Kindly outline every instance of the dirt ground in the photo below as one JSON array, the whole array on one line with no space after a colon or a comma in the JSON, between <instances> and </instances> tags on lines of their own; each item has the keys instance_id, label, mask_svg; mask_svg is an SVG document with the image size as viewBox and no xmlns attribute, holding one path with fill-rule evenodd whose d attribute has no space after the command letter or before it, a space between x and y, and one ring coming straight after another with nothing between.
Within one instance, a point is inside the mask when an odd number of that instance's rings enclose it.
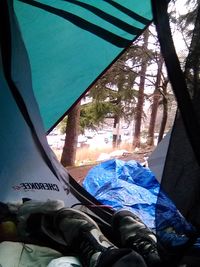
<instances>
[{"instance_id":1,"label":"dirt ground","mask_svg":"<svg viewBox=\"0 0 200 267\"><path fill-rule=\"evenodd\" d=\"M99 163L91 165L80 166L72 167L67 167L67 169L70 175L81 185L88 172L91 168L100 163L99 161ZM130 153L123 155L125 156L117 157L118 158L125 161L135 160L142 164L145 162L145 157L148 157L152 150L148 150L143 151L135 153Z\"/></svg>"}]
</instances>

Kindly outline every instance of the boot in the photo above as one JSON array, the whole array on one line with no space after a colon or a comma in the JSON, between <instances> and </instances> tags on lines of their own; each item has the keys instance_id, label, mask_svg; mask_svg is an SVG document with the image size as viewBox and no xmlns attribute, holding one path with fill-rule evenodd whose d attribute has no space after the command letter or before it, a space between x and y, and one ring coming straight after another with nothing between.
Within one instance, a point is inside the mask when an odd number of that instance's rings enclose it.
<instances>
[{"instance_id":1,"label":"boot","mask_svg":"<svg viewBox=\"0 0 200 267\"><path fill-rule=\"evenodd\" d=\"M127 247L131 248L138 253L143 257L148 267L162 266L161 263L160 257L158 253L156 236L154 234L138 217L131 212L127 210L120 210L114 214L113 219L113 229L115 234L117 235L117 232L120 236L120 246Z\"/></svg>"},{"instance_id":2,"label":"boot","mask_svg":"<svg viewBox=\"0 0 200 267\"><path fill-rule=\"evenodd\" d=\"M67 250L70 252L80 256L81 261L83 262L83 266L91 267L95 267L98 261L104 261L104 256L110 254L110 249L112 249L111 254L119 250L103 235L95 221L94 221L83 212L69 208L63 208L64 204L59 201L49 200L44 202L34 201L31 200L26 202L20 207L18 220L19 219L18 229L22 237L36 238L37 239L43 234L47 237L49 241L53 241L52 245L55 250L55 243L59 249L65 248L65 253ZM107 252L101 258L103 252Z\"/></svg>"},{"instance_id":3,"label":"boot","mask_svg":"<svg viewBox=\"0 0 200 267\"><path fill-rule=\"evenodd\" d=\"M95 267L103 253L106 252L108 253L108 250L116 248L102 233L95 221L94 221L88 216L84 213L80 211L74 209L68 208L64 208L57 212L54 222L57 227L60 231L66 243L66 245L79 255L81 260L82 260L83 266L91 267Z\"/></svg>"}]
</instances>

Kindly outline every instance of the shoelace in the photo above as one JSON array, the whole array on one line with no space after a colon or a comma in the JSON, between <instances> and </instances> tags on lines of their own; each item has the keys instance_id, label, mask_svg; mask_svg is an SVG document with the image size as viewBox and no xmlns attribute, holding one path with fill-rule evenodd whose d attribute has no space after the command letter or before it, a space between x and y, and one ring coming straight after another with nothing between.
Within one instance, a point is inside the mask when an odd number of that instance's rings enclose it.
<instances>
[{"instance_id":1,"label":"shoelace","mask_svg":"<svg viewBox=\"0 0 200 267\"><path fill-rule=\"evenodd\" d=\"M88 239L86 238L85 238L81 241L80 246L80 248L79 249L82 255L83 254L86 258L90 259L93 253L95 253L95 250L91 245Z\"/></svg>"},{"instance_id":2,"label":"shoelace","mask_svg":"<svg viewBox=\"0 0 200 267\"><path fill-rule=\"evenodd\" d=\"M133 246L137 248L138 251L142 252L143 255L147 255L151 253L155 253L158 254L157 251L156 247L151 244L148 243L144 241L141 242L140 240L140 243L133 243Z\"/></svg>"},{"instance_id":3,"label":"shoelace","mask_svg":"<svg viewBox=\"0 0 200 267\"><path fill-rule=\"evenodd\" d=\"M98 251L97 247L93 246L95 241L93 237L88 235L87 233L83 232L79 234L79 240L75 243L78 244L79 244L78 251L82 256L81 258L82 258L84 265L84 266L88 266L93 255L98 252L101 252L101 250Z\"/></svg>"},{"instance_id":4,"label":"shoelace","mask_svg":"<svg viewBox=\"0 0 200 267\"><path fill-rule=\"evenodd\" d=\"M151 253L158 254L157 246L155 242L149 235L151 235L153 234L149 229L144 226L146 225L141 226L140 223L144 224L143 223L138 216L134 215L135 225L135 230L136 232L134 236L130 239L133 247L144 256L146 256ZM139 223L138 225L136 224ZM129 243L130 245L130 242Z\"/></svg>"},{"instance_id":5,"label":"shoelace","mask_svg":"<svg viewBox=\"0 0 200 267\"><path fill-rule=\"evenodd\" d=\"M134 249L145 257L153 253L158 255L157 245L149 238L143 235L137 236L137 235L129 241L129 245L130 243Z\"/></svg>"},{"instance_id":6,"label":"shoelace","mask_svg":"<svg viewBox=\"0 0 200 267\"><path fill-rule=\"evenodd\" d=\"M82 231L79 236L79 240L76 243L80 242L79 243L79 252L80 252L87 263L87 265L93 255L96 253L101 253L107 251L107 249L111 249L114 248L114 245L110 244L110 247L104 247L103 243L102 245L101 243L106 240L103 234L97 237L99 241L90 233Z\"/></svg>"},{"instance_id":7,"label":"shoelace","mask_svg":"<svg viewBox=\"0 0 200 267\"><path fill-rule=\"evenodd\" d=\"M33 251L33 249L26 244L24 243L22 243L22 248L19 259L18 266L19 267L21 263L22 256L25 249L28 253L32 253Z\"/></svg>"}]
</instances>

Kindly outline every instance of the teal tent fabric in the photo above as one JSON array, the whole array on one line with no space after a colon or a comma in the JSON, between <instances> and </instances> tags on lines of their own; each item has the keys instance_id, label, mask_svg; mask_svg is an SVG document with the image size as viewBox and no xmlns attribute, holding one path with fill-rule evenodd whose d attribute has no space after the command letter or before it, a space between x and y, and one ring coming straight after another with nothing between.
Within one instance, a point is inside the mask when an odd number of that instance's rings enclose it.
<instances>
[{"instance_id":1,"label":"teal tent fabric","mask_svg":"<svg viewBox=\"0 0 200 267\"><path fill-rule=\"evenodd\" d=\"M58 199L64 201L66 207L83 204L84 205L97 205L100 203L87 193L68 173L55 156L48 145L37 101L32 90L31 71L28 55L24 45L19 26L14 12L12 0L2 0L0 6L0 104L0 147L1 151L0 156L0 202L21 202L25 199L29 198L37 200ZM101 210L101 208L95 213L102 218L108 221L110 217L109 213Z\"/></svg>"},{"instance_id":2,"label":"teal tent fabric","mask_svg":"<svg viewBox=\"0 0 200 267\"><path fill-rule=\"evenodd\" d=\"M119 55L123 50L129 46L136 37L140 35L145 28L149 25L152 19L151 4L151 0L116 0L97 0L93 1L89 0L44 0L40 1L30 0L14 0L14 7L30 62L33 87L34 93L39 106L40 111L46 131L53 127L56 123L65 113L80 97L95 80Z\"/></svg>"},{"instance_id":3,"label":"teal tent fabric","mask_svg":"<svg viewBox=\"0 0 200 267\"><path fill-rule=\"evenodd\" d=\"M24 198L30 198L39 200L54 199L61 199L70 205L74 201L74 197L69 194L68 174L62 170L62 166L58 164L47 143L42 122L37 103L32 90L30 67L27 55L16 21L16 17L14 16L12 4L8 1L1 4L0 13L0 108L0 151L0 201L5 202L10 202L20 201Z\"/></svg>"}]
</instances>

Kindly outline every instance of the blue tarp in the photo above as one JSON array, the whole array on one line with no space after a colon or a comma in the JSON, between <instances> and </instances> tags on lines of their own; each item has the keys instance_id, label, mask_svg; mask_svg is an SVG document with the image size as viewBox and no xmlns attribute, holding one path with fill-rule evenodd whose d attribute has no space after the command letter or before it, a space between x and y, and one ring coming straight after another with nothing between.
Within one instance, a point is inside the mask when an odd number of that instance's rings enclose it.
<instances>
[{"instance_id":1,"label":"blue tarp","mask_svg":"<svg viewBox=\"0 0 200 267\"><path fill-rule=\"evenodd\" d=\"M169 245L175 245L186 242L188 239L184 234L195 230L193 226L187 222L177 209L174 204L161 189L159 184L154 175L149 168L144 167L139 163L133 160L127 162L117 159L113 159L104 162L94 167L90 170L83 183L83 187L92 195L103 204L111 206L113 209L117 210L123 208L130 210L135 214L140 217L147 226L161 235Z\"/></svg>"}]
</instances>

